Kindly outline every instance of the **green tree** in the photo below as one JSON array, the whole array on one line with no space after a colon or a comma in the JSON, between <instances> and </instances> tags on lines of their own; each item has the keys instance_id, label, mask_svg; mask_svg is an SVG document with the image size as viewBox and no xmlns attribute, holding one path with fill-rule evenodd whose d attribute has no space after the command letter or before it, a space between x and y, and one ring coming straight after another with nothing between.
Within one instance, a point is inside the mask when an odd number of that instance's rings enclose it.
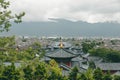
<instances>
[{"instance_id":1,"label":"green tree","mask_svg":"<svg viewBox=\"0 0 120 80\"><path fill-rule=\"evenodd\" d=\"M88 69L85 73L85 75L87 79L85 80L94 80L93 75L93 70L92 69Z\"/></svg>"},{"instance_id":2,"label":"green tree","mask_svg":"<svg viewBox=\"0 0 120 80\"><path fill-rule=\"evenodd\" d=\"M83 73L82 73L78 80L87 80L87 78L85 74Z\"/></svg>"},{"instance_id":3,"label":"green tree","mask_svg":"<svg viewBox=\"0 0 120 80\"><path fill-rule=\"evenodd\" d=\"M48 77L48 73L47 66L44 62L40 62L39 64L35 69L36 71L34 73L35 78L33 79L38 80L46 80Z\"/></svg>"},{"instance_id":4,"label":"green tree","mask_svg":"<svg viewBox=\"0 0 120 80\"><path fill-rule=\"evenodd\" d=\"M71 71L69 74L69 80L79 80L77 79L79 71L77 67L75 66Z\"/></svg>"},{"instance_id":5,"label":"green tree","mask_svg":"<svg viewBox=\"0 0 120 80\"><path fill-rule=\"evenodd\" d=\"M95 69L95 70L93 74L94 79L97 80L102 80L103 78L103 74L101 69L99 68Z\"/></svg>"},{"instance_id":6,"label":"green tree","mask_svg":"<svg viewBox=\"0 0 120 80\"><path fill-rule=\"evenodd\" d=\"M23 12L18 15L17 14L13 15L12 16L12 11L9 9L10 3L9 1L1 0L0 1L0 30L1 32L5 31L9 31L9 27L11 27L11 22L9 21L14 20L14 22L19 23L23 21L21 19L23 18L21 17L25 15L25 13Z\"/></svg>"},{"instance_id":7,"label":"green tree","mask_svg":"<svg viewBox=\"0 0 120 80\"><path fill-rule=\"evenodd\" d=\"M107 60L111 62L119 62L120 60L120 52L118 51L110 51L106 56Z\"/></svg>"},{"instance_id":8,"label":"green tree","mask_svg":"<svg viewBox=\"0 0 120 80\"><path fill-rule=\"evenodd\" d=\"M19 80L20 78L20 73L19 72L15 67L14 63L13 63L9 66L5 66L4 70L2 74L2 78L5 78L5 80Z\"/></svg>"},{"instance_id":9,"label":"green tree","mask_svg":"<svg viewBox=\"0 0 120 80\"><path fill-rule=\"evenodd\" d=\"M41 58L44 56L45 52L45 50L41 48L41 46L40 42L36 42L31 45L33 53L36 55L37 54L38 54L40 59Z\"/></svg>"},{"instance_id":10,"label":"green tree","mask_svg":"<svg viewBox=\"0 0 120 80\"><path fill-rule=\"evenodd\" d=\"M49 63L49 68L48 66L49 72L50 73L48 79L49 80L64 80L62 76L62 69L58 67L60 66L56 63L56 61L55 60L51 60Z\"/></svg>"},{"instance_id":11,"label":"green tree","mask_svg":"<svg viewBox=\"0 0 120 80\"><path fill-rule=\"evenodd\" d=\"M104 74L103 80L112 80L112 75L111 77L110 72L106 72L108 73Z\"/></svg>"},{"instance_id":12,"label":"green tree","mask_svg":"<svg viewBox=\"0 0 120 80\"><path fill-rule=\"evenodd\" d=\"M109 62L119 62L120 60L120 52L115 50L104 48L99 48L95 49L92 49L89 51L90 55L95 56L97 56L103 58L104 61Z\"/></svg>"},{"instance_id":13,"label":"green tree","mask_svg":"<svg viewBox=\"0 0 120 80\"><path fill-rule=\"evenodd\" d=\"M0 37L0 48L8 48L12 47L15 43L15 36L11 36L13 37Z\"/></svg>"},{"instance_id":14,"label":"green tree","mask_svg":"<svg viewBox=\"0 0 120 80\"><path fill-rule=\"evenodd\" d=\"M91 42L87 43L89 42L82 42L82 50L84 53L88 53L89 50L93 48L94 48L95 44L96 43Z\"/></svg>"},{"instance_id":15,"label":"green tree","mask_svg":"<svg viewBox=\"0 0 120 80\"><path fill-rule=\"evenodd\" d=\"M114 76L114 80L120 80L120 76L116 75Z\"/></svg>"},{"instance_id":16,"label":"green tree","mask_svg":"<svg viewBox=\"0 0 120 80\"><path fill-rule=\"evenodd\" d=\"M24 75L25 80L33 80L33 70L31 66L32 65L26 65L28 66L23 69Z\"/></svg>"}]
</instances>

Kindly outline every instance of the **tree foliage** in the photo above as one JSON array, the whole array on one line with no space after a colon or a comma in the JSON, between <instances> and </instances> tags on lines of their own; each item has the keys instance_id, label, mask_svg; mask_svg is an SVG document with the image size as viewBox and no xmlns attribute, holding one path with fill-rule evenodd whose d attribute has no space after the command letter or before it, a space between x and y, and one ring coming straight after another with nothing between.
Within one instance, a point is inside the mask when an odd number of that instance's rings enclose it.
<instances>
[{"instance_id":1,"label":"tree foliage","mask_svg":"<svg viewBox=\"0 0 120 80\"><path fill-rule=\"evenodd\" d=\"M6 80L19 80L20 79L20 75L19 70L18 72L13 62L10 66L7 66L5 67L3 72L2 73L2 78Z\"/></svg>"},{"instance_id":2,"label":"tree foliage","mask_svg":"<svg viewBox=\"0 0 120 80\"><path fill-rule=\"evenodd\" d=\"M45 63L41 62L37 65L39 66L36 66L35 70L37 71L34 72L35 78L35 80L46 80L48 77L48 72L47 65Z\"/></svg>"},{"instance_id":3,"label":"tree foliage","mask_svg":"<svg viewBox=\"0 0 120 80\"><path fill-rule=\"evenodd\" d=\"M77 67L75 66L71 71L69 75L69 80L78 80L77 77L78 79L78 75L79 71Z\"/></svg>"},{"instance_id":4,"label":"tree foliage","mask_svg":"<svg viewBox=\"0 0 120 80\"><path fill-rule=\"evenodd\" d=\"M49 70L50 76L49 74L48 80L62 80L62 69L58 67L60 66L56 63L56 61L55 60L51 60L49 63Z\"/></svg>"},{"instance_id":5,"label":"tree foliage","mask_svg":"<svg viewBox=\"0 0 120 80\"><path fill-rule=\"evenodd\" d=\"M120 60L120 52L115 50L104 48L99 48L95 49L91 49L89 52L92 56L96 56L100 57L104 59L104 61L109 62L119 62Z\"/></svg>"},{"instance_id":6,"label":"tree foliage","mask_svg":"<svg viewBox=\"0 0 120 80\"><path fill-rule=\"evenodd\" d=\"M15 37L13 36L11 37L0 37L0 59L1 61L5 61L9 62L16 61L17 62L27 60L31 60L37 57L42 58L44 56L45 52L41 47L40 43L36 42L32 44L27 48L22 50L18 49L17 48L15 44Z\"/></svg>"},{"instance_id":7,"label":"tree foliage","mask_svg":"<svg viewBox=\"0 0 120 80\"><path fill-rule=\"evenodd\" d=\"M30 61L24 62L24 65L23 65L16 67L13 62L12 64L8 66L4 65L0 65L0 80L119 80L120 78L120 76L112 76L109 72L107 73L103 73L100 68L94 69L96 70L90 69L89 68L86 72L80 73L77 67L74 67L69 74L65 76L66 75L62 75L62 70L54 60L51 60L50 63L46 63L42 61L39 61L39 59L35 59Z\"/></svg>"},{"instance_id":8,"label":"tree foliage","mask_svg":"<svg viewBox=\"0 0 120 80\"><path fill-rule=\"evenodd\" d=\"M18 23L22 22L21 18L22 20L22 18L25 14L25 12L23 12L19 14L12 15L12 11L9 9L10 3L9 1L4 0L0 0L0 30L1 32L5 31L9 31L10 25L11 27L11 22L12 20L17 23Z\"/></svg>"},{"instance_id":9,"label":"tree foliage","mask_svg":"<svg viewBox=\"0 0 120 80\"><path fill-rule=\"evenodd\" d=\"M89 53L87 52L95 46L95 43L91 42L87 43L89 42L83 42L82 45L82 51L85 53Z\"/></svg>"},{"instance_id":10,"label":"tree foliage","mask_svg":"<svg viewBox=\"0 0 120 80\"><path fill-rule=\"evenodd\" d=\"M15 36L11 36L13 37L0 37L0 48L9 48L13 46L14 44L15 46Z\"/></svg>"},{"instance_id":11,"label":"tree foliage","mask_svg":"<svg viewBox=\"0 0 120 80\"><path fill-rule=\"evenodd\" d=\"M120 80L120 76L116 75L114 76L114 80Z\"/></svg>"},{"instance_id":12,"label":"tree foliage","mask_svg":"<svg viewBox=\"0 0 120 80\"><path fill-rule=\"evenodd\" d=\"M110 72L108 72L103 76L103 80L113 80L112 75L111 77Z\"/></svg>"},{"instance_id":13,"label":"tree foliage","mask_svg":"<svg viewBox=\"0 0 120 80\"><path fill-rule=\"evenodd\" d=\"M101 69L99 68L98 68L94 71L93 75L94 79L97 80L102 80L103 78L103 73Z\"/></svg>"}]
</instances>

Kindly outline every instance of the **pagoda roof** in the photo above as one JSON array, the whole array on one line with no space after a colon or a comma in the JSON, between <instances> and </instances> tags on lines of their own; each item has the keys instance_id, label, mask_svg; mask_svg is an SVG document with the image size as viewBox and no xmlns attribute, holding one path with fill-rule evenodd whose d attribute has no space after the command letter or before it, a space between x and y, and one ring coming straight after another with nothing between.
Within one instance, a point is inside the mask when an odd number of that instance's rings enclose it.
<instances>
[{"instance_id":1,"label":"pagoda roof","mask_svg":"<svg viewBox=\"0 0 120 80\"><path fill-rule=\"evenodd\" d=\"M71 52L67 50L63 49L59 49L57 50L56 50L51 53L46 54L45 56L52 58L73 58L78 56L80 54L74 54Z\"/></svg>"}]
</instances>

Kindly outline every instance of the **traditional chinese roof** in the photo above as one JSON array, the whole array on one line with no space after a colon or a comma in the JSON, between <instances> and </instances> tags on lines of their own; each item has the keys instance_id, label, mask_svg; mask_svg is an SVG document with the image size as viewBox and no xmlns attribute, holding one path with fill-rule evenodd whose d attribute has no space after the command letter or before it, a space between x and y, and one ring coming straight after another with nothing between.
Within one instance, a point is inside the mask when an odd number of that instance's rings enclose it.
<instances>
[{"instance_id":1,"label":"traditional chinese roof","mask_svg":"<svg viewBox=\"0 0 120 80\"><path fill-rule=\"evenodd\" d=\"M54 51L51 53L46 54L45 56L52 58L73 58L78 56L80 54L73 54L73 53L62 48L61 48L59 49L58 49Z\"/></svg>"},{"instance_id":2,"label":"traditional chinese roof","mask_svg":"<svg viewBox=\"0 0 120 80\"><path fill-rule=\"evenodd\" d=\"M72 61L82 61L84 59L82 57L78 56L79 57L72 58L71 62Z\"/></svg>"},{"instance_id":3,"label":"traditional chinese roof","mask_svg":"<svg viewBox=\"0 0 120 80\"><path fill-rule=\"evenodd\" d=\"M120 70L120 63L95 63L96 67L98 67L103 70Z\"/></svg>"}]
</instances>

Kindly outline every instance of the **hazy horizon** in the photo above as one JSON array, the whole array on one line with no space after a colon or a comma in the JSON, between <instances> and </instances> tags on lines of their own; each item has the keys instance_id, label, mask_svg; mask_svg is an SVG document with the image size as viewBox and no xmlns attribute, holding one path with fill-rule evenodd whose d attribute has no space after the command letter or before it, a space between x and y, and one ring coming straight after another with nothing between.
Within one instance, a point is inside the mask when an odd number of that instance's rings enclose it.
<instances>
[{"instance_id":1,"label":"hazy horizon","mask_svg":"<svg viewBox=\"0 0 120 80\"><path fill-rule=\"evenodd\" d=\"M95 23L93 24L85 22L77 21L78 22L74 22L67 20L63 19L59 19L55 21L58 21L56 22L24 22L20 24L15 24L13 23L12 27L11 27L9 32L6 32L0 33L0 35L6 35L4 36L9 35L24 36L56 36L73 37L97 37L95 36L100 37L120 37L120 24L116 23Z\"/></svg>"}]
</instances>

